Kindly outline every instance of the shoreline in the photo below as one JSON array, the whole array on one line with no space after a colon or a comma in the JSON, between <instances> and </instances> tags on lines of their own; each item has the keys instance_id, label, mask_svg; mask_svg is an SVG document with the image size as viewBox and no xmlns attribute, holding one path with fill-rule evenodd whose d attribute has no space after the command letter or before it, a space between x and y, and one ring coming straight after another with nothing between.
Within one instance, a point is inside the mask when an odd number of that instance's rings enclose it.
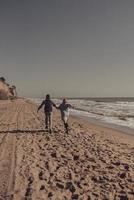
<instances>
[{"instance_id":1,"label":"shoreline","mask_svg":"<svg viewBox=\"0 0 134 200\"><path fill-rule=\"evenodd\" d=\"M117 131L121 132L123 134L134 136L134 129L132 128L130 128L126 126L116 124L108 122L102 121L101 119L97 119L92 117L89 117L81 115L74 114L70 112L70 116L76 117L78 119L82 119L90 123L91 124L92 124L106 128L107 128ZM33 100L31 100L27 99L27 100L32 102L36 104L37 105L39 104ZM81 110L84 111L86 110ZM79 112L79 109L78 110Z\"/></svg>"},{"instance_id":2,"label":"shoreline","mask_svg":"<svg viewBox=\"0 0 134 200\"><path fill-rule=\"evenodd\" d=\"M127 135L133 136L134 138L134 129L129 128L127 127L114 124L100 121L100 120L89 117L80 116L79 114L79 116L74 114L70 114L70 116L75 117L73 118L81 119L89 123L90 124L94 124L92 125L98 126L104 128L110 129L121 133Z\"/></svg>"}]
</instances>

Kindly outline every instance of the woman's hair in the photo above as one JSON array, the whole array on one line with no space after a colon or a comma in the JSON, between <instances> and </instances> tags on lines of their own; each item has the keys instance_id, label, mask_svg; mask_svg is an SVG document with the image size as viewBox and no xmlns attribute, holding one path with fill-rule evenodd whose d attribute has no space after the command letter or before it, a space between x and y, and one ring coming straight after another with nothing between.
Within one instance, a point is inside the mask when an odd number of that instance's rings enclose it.
<instances>
[{"instance_id":1,"label":"woman's hair","mask_svg":"<svg viewBox=\"0 0 134 200\"><path fill-rule=\"evenodd\" d=\"M67 101L67 99L65 98L63 98L63 102L66 103Z\"/></svg>"}]
</instances>

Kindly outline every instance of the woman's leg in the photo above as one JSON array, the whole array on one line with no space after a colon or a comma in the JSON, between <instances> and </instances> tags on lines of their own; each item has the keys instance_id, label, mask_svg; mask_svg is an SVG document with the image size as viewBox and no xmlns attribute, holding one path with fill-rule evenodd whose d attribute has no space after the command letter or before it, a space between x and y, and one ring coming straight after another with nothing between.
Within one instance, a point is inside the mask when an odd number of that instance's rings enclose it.
<instances>
[{"instance_id":1,"label":"woman's leg","mask_svg":"<svg viewBox=\"0 0 134 200\"><path fill-rule=\"evenodd\" d=\"M62 119L64 123L64 125L66 132L67 134L69 130L68 119L69 116L64 113L63 112Z\"/></svg>"}]
</instances>

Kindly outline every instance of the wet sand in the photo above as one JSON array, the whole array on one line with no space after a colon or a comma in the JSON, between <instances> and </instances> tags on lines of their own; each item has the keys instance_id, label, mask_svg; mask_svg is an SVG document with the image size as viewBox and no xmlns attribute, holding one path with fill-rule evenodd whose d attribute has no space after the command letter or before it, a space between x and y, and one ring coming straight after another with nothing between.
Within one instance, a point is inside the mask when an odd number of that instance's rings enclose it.
<instances>
[{"instance_id":1,"label":"wet sand","mask_svg":"<svg viewBox=\"0 0 134 200\"><path fill-rule=\"evenodd\" d=\"M98 125L102 127L104 127L118 131L122 133L132 135L134 136L134 129L132 128L131 128L124 126L111 123L105 122L99 119L97 119L90 117L82 116L73 114L71 115L76 117L74 118L82 119L90 123L90 124L93 123L93 124L98 126Z\"/></svg>"},{"instance_id":2,"label":"wet sand","mask_svg":"<svg viewBox=\"0 0 134 200\"><path fill-rule=\"evenodd\" d=\"M121 200L134 199L134 136L129 135L107 128L87 122L82 119L71 117L69 122L71 129L70 133L67 135L64 131L63 125L60 119L59 113L56 110L53 115L53 133L49 134L44 128L44 115L42 111L37 114L37 105L29 101L23 100L19 100L15 101L0 101L0 200L55 200L69 200L73 199L84 200Z\"/></svg>"}]
</instances>

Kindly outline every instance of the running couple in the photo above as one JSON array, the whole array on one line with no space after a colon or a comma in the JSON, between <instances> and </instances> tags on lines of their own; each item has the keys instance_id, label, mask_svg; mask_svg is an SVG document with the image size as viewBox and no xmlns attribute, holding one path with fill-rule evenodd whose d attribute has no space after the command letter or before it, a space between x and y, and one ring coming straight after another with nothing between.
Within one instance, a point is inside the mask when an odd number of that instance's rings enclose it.
<instances>
[{"instance_id":1,"label":"running couple","mask_svg":"<svg viewBox=\"0 0 134 200\"><path fill-rule=\"evenodd\" d=\"M73 108L73 106L71 106L71 105L67 103L66 99L63 99L63 101L59 106L55 106L57 105L50 99L50 95L48 93L46 96L46 99L44 100L43 101L39 107L38 108L37 112L43 107L44 107L45 119L46 130L47 129L49 129L50 133L52 132L52 116L53 106L58 109L60 110L61 114L61 118L64 124L65 130L67 134L69 131L68 118L69 120L69 108Z\"/></svg>"}]
</instances>

